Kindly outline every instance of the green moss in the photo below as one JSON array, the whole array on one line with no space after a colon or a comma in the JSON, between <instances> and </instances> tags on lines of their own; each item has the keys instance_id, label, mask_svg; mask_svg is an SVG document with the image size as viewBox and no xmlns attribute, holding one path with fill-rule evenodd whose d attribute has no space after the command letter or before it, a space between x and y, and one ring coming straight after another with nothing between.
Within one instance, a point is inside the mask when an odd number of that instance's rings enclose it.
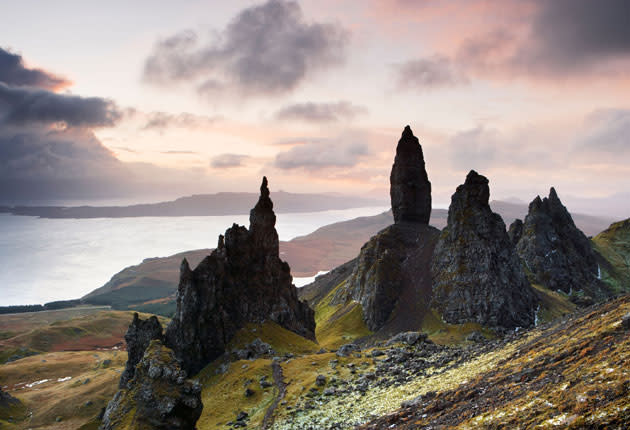
<instances>
[{"instance_id":1,"label":"green moss","mask_svg":"<svg viewBox=\"0 0 630 430\"><path fill-rule=\"evenodd\" d=\"M258 338L271 345L274 350L279 353L284 353L288 352L297 353L308 353L316 351L319 349L318 345L314 342L280 326L280 325L270 321L263 324L247 324L244 328L240 329L228 345L227 349L230 350L243 348L247 344Z\"/></svg>"},{"instance_id":2,"label":"green moss","mask_svg":"<svg viewBox=\"0 0 630 430\"><path fill-rule=\"evenodd\" d=\"M606 264L600 264L601 278L603 282L607 284L614 294L618 294L630 291L630 219L610 225L608 229L594 237L592 241L594 248L601 256L605 261Z\"/></svg>"},{"instance_id":3,"label":"green moss","mask_svg":"<svg viewBox=\"0 0 630 430\"><path fill-rule=\"evenodd\" d=\"M471 322L462 324L450 324L443 321L440 317L438 312L434 309L430 309L425 315L421 327L422 331L426 333L433 342L446 345L463 343L469 335L475 331L479 331L487 338L495 338L494 332L480 324Z\"/></svg>"},{"instance_id":4,"label":"green moss","mask_svg":"<svg viewBox=\"0 0 630 430\"><path fill-rule=\"evenodd\" d=\"M569 296L565 294L552 291L541 285L535 284L531 284L540 301L540 307L538 311L538 323L544 323L549 322L559 317L563 316L572 312L576 309L576 305L570 301Z\"/></svg>"}]
</instances>

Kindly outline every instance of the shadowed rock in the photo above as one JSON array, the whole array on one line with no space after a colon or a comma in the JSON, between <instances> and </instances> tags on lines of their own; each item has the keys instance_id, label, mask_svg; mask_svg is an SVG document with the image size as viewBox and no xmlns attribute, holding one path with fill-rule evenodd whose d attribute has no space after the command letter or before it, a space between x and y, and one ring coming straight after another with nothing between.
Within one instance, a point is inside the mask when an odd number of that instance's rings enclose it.
<instances>
[{"instance_id":1,"label":"shadowed rock","mask_svg":"<svg viewBox=\"0 0 630 430\"><path fill-rule=\"evenodd\" d=\"M125 369L122 374L119 384L119 388L125 388L134 375L136 366L142 358L146 349L152 340L163 340L163 332L162 327L156 316L152 316L146 320L140 319L138 313L134 313L133 320L128 329L125 335L125 339L127 346L128 358Z\"/></svg>"},{"instance_id":2,"label":"shadowed rock","mask_svg":"<svg viewBox=\"0 0 630 430\"><path fill-rule=\"evenodd\" d=\"M444 320L450 323L476 322L484 325L508 328L531 326L534 322L537 299L524 273L519 259L506 231L504 222L498 214L492 212L488 204L489 198L488 180L472 170L467 176L465 183L459 186L452 197L447 226L443 231L436 247L432 262L433 284L433 305L441 314Z\"/></svg>"},{"instance_id":3,"label":"shadowed rock","mask_svg":"<svg viewBox=\"0 0 630 430\"><path fill-rule=\"evenodd\" d=\"M119 390L106 408L100 429L105 430L142 429L193 430L201 414L203 407L201 400L201 385L197 382L186 379L186 372L182 370L173 352L158 340L153 340L146 349L127 388Z\"/></svg>"},{"instance_id":4,"label":"shadowed rock","mask_svg":"<svg viewBox=\"0 0 630 430\"><path fill-rule=\"evenodd\" d=\"M314 339L314 313L305 302L298 300L296 288L292 284L289 265L279 258L278 237L275 227L275 216L269 194L267 179L263 178L259 201L250 213L250 229L235 224L219 238L218 247L192 271L186 261L182 262L176 312L166 331L166 342L183 364L183 368L193 375L213 360L224 353L229 342L239 329L248 323L262 323L266 321L274 321L285 328L310 339Z\"/></svg>"},{"instance_id":5,"label":"shadowed rock","mask_svg":"<svg viewBox=\"0 0 630 430\"><path fill-rule=\"evenodd\" d=\"M508 229L508 235L511 241L515 246L521 238L523 233L523 221L520 219L515 219Z\"/></svg>"},{"instance_id":6,"label":"shadowed rock","mask_svg":"<svg viewBox=\"0 0 630 430\"><path fill-rule=\"evenodd\" d=\"M598 268L595 256L589 239L576 227L570 214L560 200L554 188L550 188L549 198L542 199L538 196L529 204L529 211L523 223L523 233L516 246L518 254L525 262L531 273L531 282L541 284L552 290L560 290L567 293L587 290L591 293L597 293L599 282L597 278Z\"/></svg>"},{"instance_id":7,"label":"shadowed rock","mask_svg":"<svg viewBox=\"0 0 630 430\"><path fill-rule=\"evenodd\" d=\"M410 222L428 224L431 212L431 185L426 172L422 149L417 138L413 134L410 127L406 126L396 148L396 154L390 177L390 195L395 223Z\"/></svg>"}]
</instances>

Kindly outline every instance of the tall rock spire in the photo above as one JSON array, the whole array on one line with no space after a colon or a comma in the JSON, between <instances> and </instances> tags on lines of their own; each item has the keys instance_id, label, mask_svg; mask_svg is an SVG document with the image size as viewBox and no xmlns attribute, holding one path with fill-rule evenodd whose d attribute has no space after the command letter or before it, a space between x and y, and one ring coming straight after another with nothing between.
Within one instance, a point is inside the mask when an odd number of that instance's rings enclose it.
<instances>
[{"instance_id":1,"label":"tall rock spire","mask_svg":"<svg viewBox=\"0 0 630 430\"><path fill-rule=\"evenodd\" d=\"M418 138L414 136L411 128L407 125L404 130L396 148L396 154L390 177L390 194L393 214L395 223L411 222L415 223L428 224L431 212L431 184L428 179L422 150Z\"/></svg>"},{"instance_id":2,"label":"tall rock spire","mask_svg":"<svg viewBox=\"0 0 630 430\"><path fill-rule=\"evenodd\" d=\"M273 208L273 203L270 197L267 178L263 177L260 189L260 196L258 201L254 208L250 211L250 225L249 229L256 247L270 254L278 255L279 251L279 239L275 229L276 217Z\"/></svg>"},{"instance_id":3,"label":"tall rock spire","mask_svg":"<svg viewBox=\"0 0 630 430\"><path fill-rule=\"evenodd\" d=\"M443 231L436 246L432 261L433 291L432 306L439 311L445 321L451 323L477 322L484 325L508 328L526 327L534 324L534 315L538 300L526 277L513 244L509 238L502 218L490 210L488 179L474 171L470 171L464 184L458 186L452 197L447 226Z\"/></svg>"}]
</instances>

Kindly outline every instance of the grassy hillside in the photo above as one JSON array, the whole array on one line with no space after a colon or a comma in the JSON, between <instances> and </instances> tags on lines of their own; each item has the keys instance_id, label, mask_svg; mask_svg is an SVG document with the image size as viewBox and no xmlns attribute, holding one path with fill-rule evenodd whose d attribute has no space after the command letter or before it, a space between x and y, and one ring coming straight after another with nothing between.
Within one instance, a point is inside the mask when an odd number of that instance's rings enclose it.
<instances>
[{"instance_id":1,"label":"grassy hillside","mask_svg":"<svg viewBox=\"0 0 630 430\"><path fill-rule=\"evenodd\" d=\"M0 343L0 363L17 360L22 357L49 352L64 351L89 351L103 349L120 348L124 346L124 335L133 316L132 312L111 311L100 308L78 308L72 309L23 314L0 315L0 332L2 336Z\"/></svg>"},{"instance_id":2,"label":"grassy hillside","mask_svg":"<svg viewBox=\"0 0 630 430\"><path fill-rule=\"evenodd\" d=\"M607 229L591 239L595 249L605 260L600 262L600 268L601 278L614 292L619 293L630 291L630 219L611 224Z\"/></svg>"}]
</instances>

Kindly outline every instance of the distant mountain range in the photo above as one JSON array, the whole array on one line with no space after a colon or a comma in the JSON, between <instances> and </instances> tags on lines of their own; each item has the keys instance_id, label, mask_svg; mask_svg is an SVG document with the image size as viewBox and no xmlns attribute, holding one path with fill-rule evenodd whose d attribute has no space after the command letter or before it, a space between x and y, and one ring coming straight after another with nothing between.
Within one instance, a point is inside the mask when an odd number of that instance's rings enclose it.
<instances>
[{"instance_id":1,"label":"distant mountain range","mask_svg":"<svg viewBox=\"0 0 630 430\"><path fill-rule=\"evenodd\" d=\"M35 216L43 218L111 218L152 216L159 217L194 216L214 216L247 214L259 196L255 193L222 192L214 194L204 194L182 197L172 201L124 206L77 206L73 207L55 206L0 206L0 213L9 213L15 215ZM279 191L274 193L274 208L277 213L317 212L328 210L338 210L363 207L378 206L385 206L389 204L387 200L379 198L369 198L343 195L325 194L293 193Z\"/></svg>"}]
</instances>

